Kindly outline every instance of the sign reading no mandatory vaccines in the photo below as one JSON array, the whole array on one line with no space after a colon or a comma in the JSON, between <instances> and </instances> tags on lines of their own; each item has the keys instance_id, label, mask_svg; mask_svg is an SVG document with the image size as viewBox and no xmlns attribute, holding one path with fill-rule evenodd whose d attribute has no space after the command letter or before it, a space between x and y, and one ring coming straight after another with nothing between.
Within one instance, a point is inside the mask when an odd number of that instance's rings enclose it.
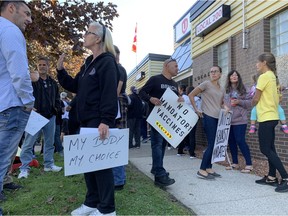
<instances>
[{"instance_id":1,"label":"sign reading no mandatory vaccines","mask_svg":"<svg viewBox=\"0 0 288 216\"><path fill-rule=\"evenodd\" d=\"M150 114L147 119L147 122L153 127L167 140L169 144L176 148L180 143L196 124L198 120L198 115L184 102L180 102L182 103L177 102L178 96L168 87L160 99L162 103L161 106L155 106Z\"/></svg>"},{"instance_id":2,"label":"sign reading no mandatory vaccines","mask_svg":"<svg viewBox=\"0 0 288 216\"><path fill-rule=\"evenodd\" d=\"M77 135L72 135L64 136L64 172L66 176L100 170L124 165L128 164L128 151L129 129L109 129L109 137L104 140L100 140L100 137L97 128L81 128L81 134Z\"/></svg>"},{"instance_id":3,"label":"sign reading no mandatory vaccines","mask_svg":"<svg viewBox=\"0 0 288 216\"><path fill-rule=\"evenodd\" d=\"M213 163L221 161L225 161L227 150L228 141L230 130L231 123L232 117L232 111L229 111L226 115L224 109L221 109L219 117L216 135L215 139L213 152L212 156L211 163Z\"/></svg>"}]
</instances>

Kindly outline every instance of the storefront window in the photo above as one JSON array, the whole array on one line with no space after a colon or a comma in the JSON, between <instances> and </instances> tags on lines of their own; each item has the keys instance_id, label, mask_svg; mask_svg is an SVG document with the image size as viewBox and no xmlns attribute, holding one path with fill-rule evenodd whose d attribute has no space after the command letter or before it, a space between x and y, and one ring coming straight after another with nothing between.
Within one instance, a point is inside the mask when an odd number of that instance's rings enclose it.
<instances>
[{"instance_id":1,"label":"storefront window","mask_svg":"<svg viewBox=\"0 0 288 216\"><path fill-rule=\"evenodd\" d=\"M224 86L226 81L226 77L228 73L228 42L225 42L217 47L218 60L218 64L222 69L222 74L220 82L222 86Z\"/></svg>"},{"instance_id":2,"label":"storefront window","mask_svg":"<svg viewBox=\"0 0 288 216\"><path fill-rule=\"evenodd\" d=\"M270 28L271 52L276 56L280 56L286 54L288 54L288 10L278 14L270 19Z\"/></svg>"}]
</instances>

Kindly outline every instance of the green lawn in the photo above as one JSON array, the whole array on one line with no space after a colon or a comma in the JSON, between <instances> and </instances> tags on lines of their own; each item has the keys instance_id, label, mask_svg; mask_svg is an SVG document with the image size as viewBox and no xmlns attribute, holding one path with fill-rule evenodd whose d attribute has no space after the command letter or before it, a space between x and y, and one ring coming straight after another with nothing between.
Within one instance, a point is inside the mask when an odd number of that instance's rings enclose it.
<instances>
[{"instance_id":1,"label":"green lawn","mask_svg":"<svg viewBox=\"0 0 288 216\"><path fill-rule=\"evenodd\" d=\"M84 199L86 190L83 175L78 175L65 177L63 171L56 173L47 173L43 171L43 167L38 168L32 168L31 172L28 179L17 180L18 171L15 175L15 182L24 186L24 188L14 192L5 191L8 200L0 204L4 211L4 215L69 215L71 211L80 206ZM195 215L193 212L186 208L167 192L155 186L152 180L137 170L136 168L129 164L126 169L127 173L127 183L123 191L116 191L116 209L117 215ZM55 155L56 165L63 165L63 159L59 155ZM39 162L42 163L42 159L39 155Z\"/></svg>"}]
</instances>

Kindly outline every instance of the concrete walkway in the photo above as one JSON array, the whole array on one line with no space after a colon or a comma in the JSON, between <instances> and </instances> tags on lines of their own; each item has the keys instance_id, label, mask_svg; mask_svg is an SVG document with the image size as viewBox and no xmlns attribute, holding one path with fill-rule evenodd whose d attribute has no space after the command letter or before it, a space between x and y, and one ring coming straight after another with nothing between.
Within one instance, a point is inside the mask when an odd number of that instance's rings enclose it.
<instances>
[{"instance_id":1,"label":"concrete walkway","mask_svg":"<svg viewBox=\"0 0 288 216\"><path fill-rule=\"evenodd\" d=\"M164 167L170 173L170 177L175 179L176 183L168 187L166 191L174 196L187 207L192 210L198 215L288 215L288 193L276 193L273 186L264 186L256 184L254 181L261 178L251 174L244 174L239 171L227 171L224 166L218 165L213 165L213 169L223 177L215 180L206 180L200 179L195 175L199 169L201 161L200 159L190 159L189 156L177 156L177 150L174 149L166 152L164 159ZM146 175L154 181L154 177L150 172L152 163L150 143L142 144L141 149L129 149L129 158L130 162Z\"/></svg>"}]
</instances>

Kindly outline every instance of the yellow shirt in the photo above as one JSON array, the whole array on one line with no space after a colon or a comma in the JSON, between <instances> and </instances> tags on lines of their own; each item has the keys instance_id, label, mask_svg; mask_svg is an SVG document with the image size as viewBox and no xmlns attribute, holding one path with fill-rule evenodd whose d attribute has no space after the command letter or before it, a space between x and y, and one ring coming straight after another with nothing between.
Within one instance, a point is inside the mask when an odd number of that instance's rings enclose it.
<instances>
[{"instance_id":1,"label":"yellow shirt","mask_svg":"<svg viewBox=\"0 0 288 216\"><path fill-rule=\"evenodd\" d=\"M277 91L276 77L274 73L271 71L267 71L259 76L256 88L262 92L260 99L256 106L257 114L257 120L258 122L262 122L272 120L279 120L278 109L279 99L279 95Z\"/></svg>"}]
</instances>

